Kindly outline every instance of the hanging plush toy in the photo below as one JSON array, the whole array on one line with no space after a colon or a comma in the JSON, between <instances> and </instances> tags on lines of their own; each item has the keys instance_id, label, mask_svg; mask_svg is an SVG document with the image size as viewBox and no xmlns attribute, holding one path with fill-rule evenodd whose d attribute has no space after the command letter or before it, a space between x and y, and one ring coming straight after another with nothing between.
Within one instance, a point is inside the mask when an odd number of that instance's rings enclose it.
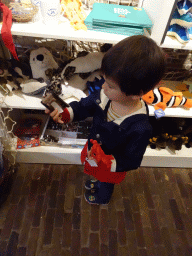
<instances>
[{"instance_id":1,"label":"hanging plush toy","mask_svg":"<svg viewBox=\"0 0 192 256\"><path fill-rule=\"evenodd\" d=\"M142 99L148 104L150 104L154 106L155 110L155 114L156 118L160 118L160 117L164 116L163 111L168 107L179 107L183 106L187 108L191 108L192 106L192 100L184 97L182 93L183 92L175 92L168 88L164 87L160 87L158 88L157 88L148 92L147 94L143 95ZM161 112L158 111L160 110Z\"/></svg>"}]
</instances>

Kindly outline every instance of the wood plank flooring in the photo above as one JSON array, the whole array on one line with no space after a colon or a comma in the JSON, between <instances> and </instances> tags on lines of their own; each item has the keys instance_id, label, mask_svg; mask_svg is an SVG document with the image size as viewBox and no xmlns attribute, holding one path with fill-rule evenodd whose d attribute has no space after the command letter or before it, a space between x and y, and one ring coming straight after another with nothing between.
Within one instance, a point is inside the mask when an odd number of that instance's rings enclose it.
<instances>
[{"instance_id":1,"label":"wood plank flooring","mask_svg":"<svg viewBox=\"0 0 192 256\"><path fill-rule=\"evenodd\" d=\"M116 185L110 204L101 206L89 205L84 199L84 181L90 177L83 173L83 166L73 165L19 164L14 180L13 188L6 202L0 209L0 256L74 256L78 255L87 256L174 256L187 256L192 255L192 169L162 168L140 168L134 171L128 172L126 178L120 185Z\"/></svg>"}]
</instances>

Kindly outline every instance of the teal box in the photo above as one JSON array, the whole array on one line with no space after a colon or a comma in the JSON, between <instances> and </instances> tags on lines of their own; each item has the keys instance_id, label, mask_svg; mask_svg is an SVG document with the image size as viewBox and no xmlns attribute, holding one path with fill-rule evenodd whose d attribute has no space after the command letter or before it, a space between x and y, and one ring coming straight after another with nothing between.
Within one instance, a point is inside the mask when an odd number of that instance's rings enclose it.
<instances>
[{"instance_id":1,"label":"teal box","mask_svg":"<svg viewBox=\"0 0 192 256\"><path fill-rule=\"evenodd\" d=\"M132 27L126 25L124 26L115 25L102 23L97 25L97 23L95 23L93 24L92 12L90 12L90 13L87 17L84 22L88 29L91 30L103 32L109 33L120 34L129 36L136 35L141 35L145 32L144 31L142 27L136 27L132 26Z\"/></svg>"},{"instance_id":2,"label":"teal box","mask_svg":"<svg viewBox=\"0 0 192 256\"><path fill-rule=\"evenodd\" d=\"M92 14L93 24L107 24L119 26L130 26L147 28L151 28L153 24L152 23L152 22L143 8L134 7L132 6L118 5L112 4L98 3L94 3L93 6Z\"/></svg>"}]
</instances>

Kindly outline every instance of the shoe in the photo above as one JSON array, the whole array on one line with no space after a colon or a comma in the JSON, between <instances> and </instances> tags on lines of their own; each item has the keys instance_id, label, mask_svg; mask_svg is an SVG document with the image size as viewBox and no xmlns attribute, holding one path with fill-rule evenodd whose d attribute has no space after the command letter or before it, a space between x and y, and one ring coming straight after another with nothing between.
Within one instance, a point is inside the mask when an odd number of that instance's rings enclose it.
<instances>
[{"instance_id":1,"label":"shoe","mask_svg":"<svg viewBox=\"0 0 192 256\"><path fill-rule=\"evenodd\" d=\"M174 24L170 26L167 33L168 36L172 36L176 37L179 42L183 44L184 43L185 43L189 42L190 38L189 40L189 34L188 29L180 26L176 24Z\"/></svg>"},{"instance_id":2,"label":"shoe","mask_svg":"<svg viewBox=\"0 0 192 256\"><path fill-rule=\"evenodd\" d=\"M177 9L179 13L181 16L185 14L190 11L192 7L192 3L188 0L183 0L177 3Z\"/></svg>"},{"instance_id":3,"label":"shoe","mask_svg":"<svg viewBox=\"0 0 192 256\"><path fill-rule=\"evenodd\" d=\"M98 185L98 181L96 180L87 180L85 183L85 188L88 190L94 189L98 189L99 187Z\"/></svg>"},{"instance_id":4,"label":"shoe","mask_svg":"<svg viewBox=\"0 0 192 256\"><path fill-rule=\"evenodd\" d=\"M190 28L192 25L192 14L189 12L181 16L180 15L177 9L176 9L173 14L172 19L170 23L170 25L177 24L183 27L185 27Z\"/></svg>"},{"instance_id":5,"label":"shoe","mask_svg":"<svg viewBox=\"0 0 192 256\"><path fill-rule=\"evenodd\" d=\"M101 199L98 198L98 196L97 192L94 191L96 190L88 190L84 193L84 197L87 203L88 202L89 204L102 205L106 205L110 202L103 203L101 200Z\"/></svg>"}]
</instances>

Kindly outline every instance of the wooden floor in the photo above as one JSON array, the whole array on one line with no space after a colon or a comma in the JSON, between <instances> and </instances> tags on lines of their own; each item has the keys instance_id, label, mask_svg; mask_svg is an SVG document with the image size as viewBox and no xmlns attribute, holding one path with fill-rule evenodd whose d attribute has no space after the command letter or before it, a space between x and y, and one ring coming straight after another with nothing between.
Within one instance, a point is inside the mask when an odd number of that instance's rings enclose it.
<instances>
[{"instance_id":1,"label":"wooden floor","mask_svg":"<svg viewBox=\"0 0 192 256\"><path fill-rule=\"evenodd\" d=\"M150 168L142 168L128 173L125 180L119 185L115 185L115 190L109 205L101 206L90 205L85 202L83 194L85 190L83 185L88 176L83 173L82 166L64 165L20 164L14 180L14 185L7 201L0 210L0 256L67 256L71 255L120 256L187 256L192 255L192 169Z\"/></svg>"}]
</instances>

